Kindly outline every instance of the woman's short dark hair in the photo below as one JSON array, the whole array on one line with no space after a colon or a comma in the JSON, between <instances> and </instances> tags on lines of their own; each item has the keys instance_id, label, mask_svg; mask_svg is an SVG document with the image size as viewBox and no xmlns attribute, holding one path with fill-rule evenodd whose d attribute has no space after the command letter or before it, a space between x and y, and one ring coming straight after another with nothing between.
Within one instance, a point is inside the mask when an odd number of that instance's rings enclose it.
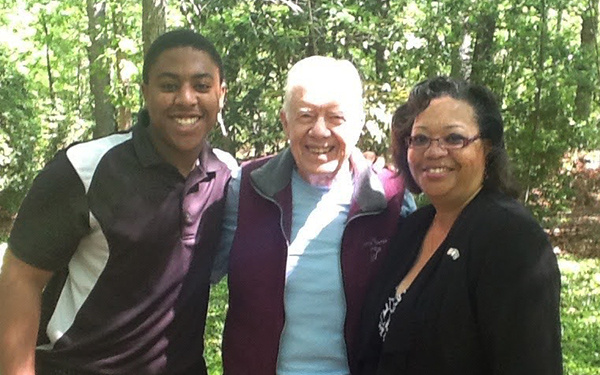
<instances>
[{"instance_id":1,"label":"woman's short dark hair","mask_svg":"<svg viewBox=\"0 0 600 375\"><path fill-rule=\"evenodd\" d=\"M143 81L146 85L149 80L149 72L151 68L156 62L161 54L165 51L170 49L182 47L191 47L197 50L206 52L217 66L219 71L220 83L223 83L224 79L223 63L220 55L213 44L205 37L194 31L186 29L179 29L167 32L159 36L150 46L144 58L142 76Z\"/></svg>"},{"instance_id":2,"label":"woman's short dark hair","mask_svg":"<svg viewBox=\"0 0 600 375\"><path fill-rule=\"evenodd\" d=\"M392 121L392 147L395 164L404 178L407 186L412 193L420 193L421 189L413 178L408 165L406 138L411 135L413 125L416 117L427 108L433 99L447 96L468 103L474 110L481 139L488 140L491 147L486 158L486 162L483 189L499 191L516 198L519 194L518 185L512 174L504 142L504 124L498 103L490 90L485 87L469 83L463 80L446 77L436 77L424 81L416 85L411 92L407 101L395 111Z\"/></svg>"}]
</instances>

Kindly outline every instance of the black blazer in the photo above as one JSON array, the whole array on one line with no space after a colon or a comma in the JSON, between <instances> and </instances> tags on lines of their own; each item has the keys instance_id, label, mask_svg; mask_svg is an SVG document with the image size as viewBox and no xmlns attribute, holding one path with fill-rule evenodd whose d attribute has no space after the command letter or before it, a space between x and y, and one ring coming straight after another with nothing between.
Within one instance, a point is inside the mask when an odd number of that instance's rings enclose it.
<instances>
[{"instance_id":1,"label":"black blazer","mask_svg":"<svg viewBox=\"0 0 600 375\"><path fill-rule=\"evenodd\" d=\"M385 343L381 343L378 331L379 315L387 299L414 262L422 241L435 213L433 206L427 206L417 211L406 220L392 243L386 264L374 282L363 310L359 356L361 374L468 375L498 374L549 375L562 374L562 365L559 309L560 277L556 258L546 235L536 221L520 203L501 194L481 191L465 208L436 252L415 280L393 313Z\"/></svg>"}]
</instances>

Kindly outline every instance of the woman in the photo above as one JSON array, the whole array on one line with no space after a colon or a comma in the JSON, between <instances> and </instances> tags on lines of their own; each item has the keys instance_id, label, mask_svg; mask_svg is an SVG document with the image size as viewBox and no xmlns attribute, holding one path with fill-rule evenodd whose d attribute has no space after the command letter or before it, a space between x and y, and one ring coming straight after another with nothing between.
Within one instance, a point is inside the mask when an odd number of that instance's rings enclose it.
<instances>
[{"instance_id":1,"label":"woman","mask_svg":"<svg viewBox=\"0 0 600 375\"><path fill-rule=\"evenodd\" d=\"M407 102L396 111L393 120L394 158L412 193L423 192L431 203L412 214L403 225L392 244L389 257L371 291L363 312L360 363L362 374L453 374L505 374L550 375L562 373L559 308L560 276L555 256L545 233L525 208L516 201L517 190L510 173L503 138L503 122L498 106L491 93L485 88L439 76L414 87Z\"/></svg>"}]
</instances>

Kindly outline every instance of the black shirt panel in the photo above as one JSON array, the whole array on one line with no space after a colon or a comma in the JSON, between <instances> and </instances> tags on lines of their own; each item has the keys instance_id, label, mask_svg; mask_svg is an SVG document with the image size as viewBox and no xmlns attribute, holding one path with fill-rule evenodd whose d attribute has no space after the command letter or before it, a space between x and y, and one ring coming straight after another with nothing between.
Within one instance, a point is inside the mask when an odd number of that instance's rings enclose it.
<instances>
[{"instance_id":1,"label":"black shirt panel","mask_svg":"<svg viewBox=\"0 0 600 375\"><path fill-rule=\"evenodd\" d=\"M67 158L65 151L61 151L45 167L35 179L30 190L22 203L9 238L9 247L15 256L27 263L39 268L52 271L57 271L66 266L77 247L80 239L89 232L88 207L84 187L79 177Z\"/></svg>"}]
</instances>

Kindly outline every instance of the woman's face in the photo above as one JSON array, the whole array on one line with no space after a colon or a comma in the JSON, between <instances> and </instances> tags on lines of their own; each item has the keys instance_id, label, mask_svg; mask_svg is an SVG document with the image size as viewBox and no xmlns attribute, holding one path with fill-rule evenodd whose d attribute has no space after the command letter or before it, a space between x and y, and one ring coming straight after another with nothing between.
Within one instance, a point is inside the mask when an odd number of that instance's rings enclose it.
<instances>
[{"instance_id":1,"label":"woman's face","mask_svg":"<svg viewBox=\"0 0 600 375\"><path fill-rule=\"evenodd\" d=\"M481 139L477 139L462 148L448 149L441 146L439 142L433 140L427 148L409 147L407 157L410 170L415 181L433 204L461 208L468 203L481 188L485 169L485 159L486 153L484 144ZM432 100L427 108L416 117L411 133L413 137L419 135L434 139L443 138L452 135L452 139L459 137L469 139L479 135L479 128L475 118L475 111L467 102L446 96Z\"/></svg>"}]
</instances>

